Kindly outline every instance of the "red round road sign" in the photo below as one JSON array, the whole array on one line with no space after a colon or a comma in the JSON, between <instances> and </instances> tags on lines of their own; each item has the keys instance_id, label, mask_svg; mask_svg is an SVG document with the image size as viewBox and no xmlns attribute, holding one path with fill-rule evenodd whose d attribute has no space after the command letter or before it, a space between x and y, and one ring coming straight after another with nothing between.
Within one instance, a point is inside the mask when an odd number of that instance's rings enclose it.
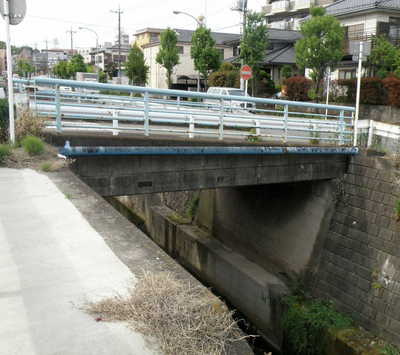
<instances>
[{"instance_id":1,"label":"red round road sign","mask_svg":"<svg viewBox=\"0 0 400 355\"><path fill-rule=\"evenodd\" d=\"M251 79L253 75L252 70L252 68L248 65L243 65L240 72L241 77L243 80L247 80Z\"/></svg>"}]
</instances>

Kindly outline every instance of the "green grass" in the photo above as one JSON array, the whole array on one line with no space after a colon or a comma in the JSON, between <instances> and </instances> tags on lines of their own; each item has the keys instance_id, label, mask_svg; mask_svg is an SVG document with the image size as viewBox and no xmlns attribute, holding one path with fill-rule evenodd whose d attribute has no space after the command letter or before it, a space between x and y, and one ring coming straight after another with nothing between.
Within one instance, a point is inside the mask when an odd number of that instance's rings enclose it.
<instances>
[{"instance_id":1,"label":"green grass","mask_svg":"<svg viewBox=\"0 0 400 355\"><path fill-rule=\"evenodd\" d=\"M400 355L400 350L397 348L391 345L385 345L382 351L382 355Z\"/></svg>"},{"instance_id":2,"label":"green grass","mask_svg":"<svg viewBox=\"0 0 400 355\"><path fill-rule=\"evenodd\" d=\"M43 163L41 166L41 170L45 172L49 172L53 171L53 168L51 163L47 162Z\"/></svg>"},{"instance_id":3,"label":"green grass","mask_svg":"<svg viewBox=\"0 0 400 355\"><path fill-rule=\"evenodd\" d=\"M395 207L395 211L397 215L397 221L400 221L400 200L397 200L396 203Z\"/></svg>"},{"instance_id":4,"label":"green grass","mask_svg":"<svg viewBox=\"0 0 400 355\"><path fill-rule=\"evenodd\" d=\"M0 147L0 164L4 164L8 156L10 156L11 152L11 148L10 146L5 144L1 144Z\"/></svg>"},{"instance_id":5,"label":"green grass","mask_svg":"<svg viewBox=\"0 0 400 355\"><path fill-rule=\"evenodd\" d=\"M45 148L45 146L43 142L40 138L32 136L26 136L21 142L21 144L24 149L28 154L32 156L35 155L39 155L43 153Z\"/></svg>"}]
</instances>

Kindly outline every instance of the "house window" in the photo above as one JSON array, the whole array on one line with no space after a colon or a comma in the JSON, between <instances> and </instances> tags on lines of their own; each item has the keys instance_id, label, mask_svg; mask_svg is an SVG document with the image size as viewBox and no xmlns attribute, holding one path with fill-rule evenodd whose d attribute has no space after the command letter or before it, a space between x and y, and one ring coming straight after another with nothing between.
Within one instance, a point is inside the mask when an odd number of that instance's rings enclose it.
<instances>
[{"instance_id":1,"label":"house window","mask_svg":"<svg viewBox=\"0 0 400 355\"><path fill-rule=\"evenodd\" d=\"M400 38L400 18L392 18L392 16L389 20L389 38L392 39L396 39L396 40Z\"/></svg>"},{"instance_id":2,"label":"house window","mask_svg":"<svg viewBox=\"0 0 400 355\"><path fill-rule=\"evenodd\" d=\"M356 24L358 25L354 25L348 26L346 28L347 34L347 38L350 40L356 40L363 39L364 33L364 24Z\"/></svg>"},{"instance_id":3,"label":"house window","mask_svg":"<svg viewBox=\"0 0 400 355\"><path fill-rule=\"evenodd\" d=\"M150 36L150 42L153 43L158 41L159 39L159 35L156 33L151 33Z\"/></svg>"},{"instance_id":4,"label":"house window","mask_svg":"<svg viewBox=\"0 0 400 355\"><path fill-rule=\"evenodd\" d=\"M184 54L184 47L182 46L177 46L178 52L180 54Z\"/></svg>"},{"instance_id":5,"label":"house window","mask_svg":"<svg viewBox=\"0 0 400 355\"><path fill-rule=\"evenodd\" d=\"M356 78L356 71L354 70L348 69L350 70L339 70L339 79L351 79Z\"/></svg>"}]
</instances>

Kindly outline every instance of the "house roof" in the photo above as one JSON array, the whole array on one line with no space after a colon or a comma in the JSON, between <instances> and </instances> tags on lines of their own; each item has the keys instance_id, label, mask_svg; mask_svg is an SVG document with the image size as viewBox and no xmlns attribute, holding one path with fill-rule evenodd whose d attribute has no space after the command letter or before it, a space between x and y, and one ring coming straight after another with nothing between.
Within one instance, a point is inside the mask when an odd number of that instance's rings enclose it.
<instances>
[{"instance_id":1,"label":"house roof","mask_svg":"<svg viewBox=\"0 0 400 355\"><path fill-rule=\"evenodd\" d=\"M400 0L340 0L331 4L326 7L327 14L335 16L341 16L349 14L353 14L354 12L358 12L372 10L396 10L400 11Z\"/></svg>"},{"instance_id":2,"label":"house roof","mask_svg":"<svg viewBox=\"0 0 400 355\"><path fill-rule=\"evenodd\" d=\"M227 33L217 32L210 32L217 45L225 45L226 43L240 39L240 34ZM178 42L190 43L192 39L192 36L195 31L191 30L181 29L174 29L178 34ZM152 33L160 33L166 29L152 28L146 28L141 30L137 31L135 35L139 35L147 32ZM147 45L153 45L159 43L159 41L155 41Z\"/></svg>"},{"instance_id":3,"label":"house roof","mask_svg":"<svg viewBox=\"0 0 400 355\"><path fill-rule=\"evenodd\" d=\"M285 64L296 64L295 55L295 49L293 44L290 43L277 49L267 50L262 64L270 65ZM228 58L224 60L227 62L238 63L240 59L239 56Z\"/></svg>"}]
</instances>

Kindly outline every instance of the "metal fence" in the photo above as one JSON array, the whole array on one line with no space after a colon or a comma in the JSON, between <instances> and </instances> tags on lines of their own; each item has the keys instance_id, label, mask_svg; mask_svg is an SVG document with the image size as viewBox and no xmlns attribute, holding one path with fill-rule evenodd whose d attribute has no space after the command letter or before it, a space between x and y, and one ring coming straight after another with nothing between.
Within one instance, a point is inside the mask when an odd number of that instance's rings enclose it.
<instances>
[{"instance_id":1,"label":"metal fence","mask_svg":"<svg viewBox=\"0 0 400 355\"><path fill-rule=\"evenodd\" d=\"M240 96L215 95L187 91L155 89L143 87L116 85L45 78L32 80L15 80L15 84L20 87L20 91L29 95L29 105L39 116L47 119L46 126L59 132L70 130L103 131L116 135L124 133L140 133L146 136L158 134L183 136L190 139L201 138L224 140L242 140L254 142L263 141L273 143L342 146L352 146L354 136L354 108L350 107L291 101Z\"/></svg>"}]
</instances>

